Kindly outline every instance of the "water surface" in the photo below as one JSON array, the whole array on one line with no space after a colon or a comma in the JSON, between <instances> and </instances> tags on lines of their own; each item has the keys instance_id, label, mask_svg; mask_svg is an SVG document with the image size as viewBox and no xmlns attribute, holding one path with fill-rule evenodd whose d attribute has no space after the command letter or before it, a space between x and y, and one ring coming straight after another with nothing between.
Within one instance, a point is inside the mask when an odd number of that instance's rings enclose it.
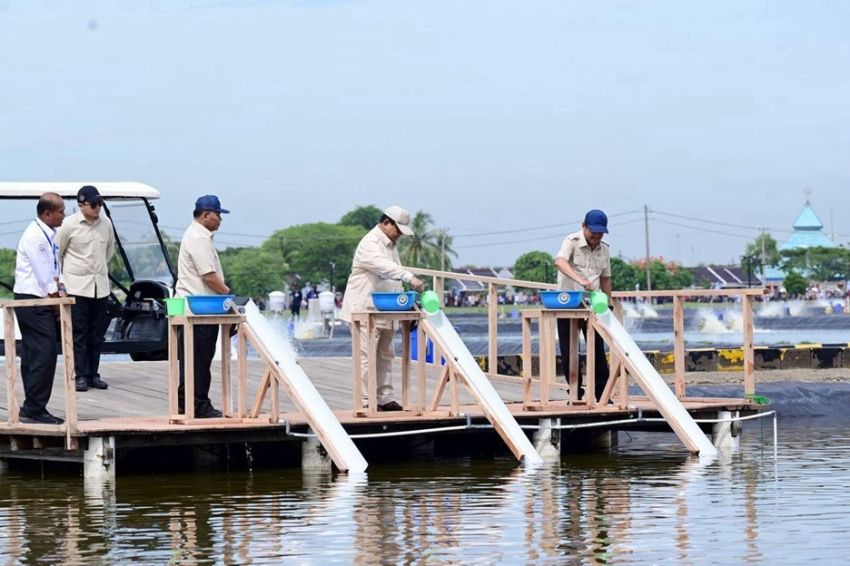
<instances>
[{"instance_id":1,"label":"water surface","mask_svg":"<svg viewBox=\"0 0 850 566\"><path fill-rule=\"evenodd\" d=\"M609 453L566 456L561 464L527 473L509 460L442 460L427 463L373 465L364 479L301 474L300 469L133 476L120 469L115 490L84 487L78 476L13 472L0 480L0 563L219 563L230 564L275 563L324 564L333 563L594 564L799 564L815 558L821 564L844 563L850 546L847 540L850 478L847 422L821 420L780 422L778 460L773 459L770 424L748 423L740 450L708 464L686 456L673 435L620 433L620 445Z\"/></svg>"}]
</instances>

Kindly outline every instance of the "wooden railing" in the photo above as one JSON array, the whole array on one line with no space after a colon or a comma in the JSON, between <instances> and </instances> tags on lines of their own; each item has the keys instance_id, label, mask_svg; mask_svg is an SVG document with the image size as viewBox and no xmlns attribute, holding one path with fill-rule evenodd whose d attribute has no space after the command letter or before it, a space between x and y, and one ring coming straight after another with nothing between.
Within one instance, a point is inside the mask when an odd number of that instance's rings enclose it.
<instances>
[{"instance_id":1,"label":"wooden railing","mask_svg":"<svg viewBox=\"0 0 850 566\"><path fill-rule=\"evenodd\" d=\"M615 305L615 313L622 322L622 311L620 303L622 299L642 298L649 300L656 298L672 298L673 302L675 391L678 397L685 398L685 363L686 357L684 335L684 311L683 304L686 298L695 297L740 297L742 307L744 371L744 390L747 395L755 392L753 325L752 301L754 297L763 296L766 292L765 288L728 290L700 289L614 292L612 299ZM446 279L477 282L486 285L488 322L488 375L493 379L512 381L522 381L514 376L498 374L498 320L499 316L498 287L511 287L544 290L558 290L558 285L531 281L483 276L416 268L408 268L413 274L433 278L433 288L440 297L444 297L444 284Z\"/></svg>"},{"instance_id":2,"label":"wooden railing","mask_svg":"<svg viewBox=\"0 0 850 566\"><path fill-rule=\"evenodd\" d=\"M16 392L17 374L15 328L15 309L30 307L57 307L59 311L62 355L64 363L65 423L59 426L64 428L66 449L77 448L77 440L74 435L77 431L77 416L71 307L75 302L75 298L52 298L48 299L16 300L0 300L0 305L4 310L4 339L7 381L6 386L8 410L8 423L12 426L44 428L51 428L57 425L27 425L20 422L19 407Z\"/></svg>"}]
</instances>

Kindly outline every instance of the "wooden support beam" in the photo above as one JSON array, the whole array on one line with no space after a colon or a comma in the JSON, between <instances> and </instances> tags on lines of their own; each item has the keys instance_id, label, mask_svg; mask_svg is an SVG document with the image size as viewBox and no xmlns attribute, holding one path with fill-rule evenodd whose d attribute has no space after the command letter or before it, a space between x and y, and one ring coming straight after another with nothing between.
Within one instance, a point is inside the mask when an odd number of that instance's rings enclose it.
<instances>
[{"instance_id":1,"label":"wooden support beam","mask_svg":"<svg viewBox=\"0 0 850 566\"><path fill-rule=\"evenodd\" d=\"M4 341L6 373L6 386L8 414L8 424L15 424L19 422L19 405L16 395L15 388L17 377L16 345L14 327L15 329L15 310L10 306L4 306Z\"/></svg>"},{"instance_id":2,"label":"wooden support beam","mask_svg":"<svg viewBox=\"0 0 850 566\"><path fill-rule=\"evenodd\" d=\"M63 304L59 306L62 350L64 364L63 373L65 389L65 413L66 449L70 450L74 448L75 444L74 436L77 431L77 415L74 361L73 334L70 304Z\"/></svg>"},{"instance_id":3,"label":"wooden support beam","mask_svg":"<svg viewBox=\"0 0 850 566\"><path fill-rule=\"evenodd\" d=\"M743 295L742 300L743 346L744 364L744 390L745 394L755 394L754 356L753 333L753 322L752 299L750 295Z\"/></svg>"},{"instance_id":4,"label":"wooden support beam","mask_svg":"<svg viewBox=\"0 0 850 566\"><path fill-rule=\"evenodd\" d=\"M493 373L497 373L498 361L498 293L495 283L488 284L488 372Z\"/></svg>"},{"instance_id":5,"label":"wooden support beam","mask_svg":"<svg viewBox=\"0 0 850 566\"><path fill-rule=\"evenodd\" d=\"M677 295L673 297L674 353L675 387L675 393L678 398L684 398L686 394L685 379L685 360L684 319L683 298Z\"/></svg>"}]
</instances>

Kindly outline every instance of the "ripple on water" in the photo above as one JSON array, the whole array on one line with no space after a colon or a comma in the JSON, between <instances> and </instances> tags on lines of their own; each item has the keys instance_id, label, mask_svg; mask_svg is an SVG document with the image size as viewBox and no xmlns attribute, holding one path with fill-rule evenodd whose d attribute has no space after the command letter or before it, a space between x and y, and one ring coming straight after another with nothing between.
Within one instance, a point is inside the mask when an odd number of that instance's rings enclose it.
<instances>
[{"instance_id":1,"label":"ripple on water","mask_svg":"<svg viewBox=\"0 0 850 566\"><path fill-rule=\"evenodd\" d=\"M850 439L846 422L781 422L779 459L773 461L769 424L763 434L759 424L746 424L741 450L708 463L687 457L673 435L635 433L620 435L620 445L609 454L570 455L559 464L525 471L508 459L488 461L448 460L425 464L373 466L367 479L301 474L300 470L227 474L118 477L116 490L87 490L77 476L9 475L0 485L0 562L95 563L273 563L292 560L302 564L419 562L485 564L500 562L545 564L582 563L640 564L669 562L798 564L816 555L822 563L842 561L850 547L846 540L850 472L845 461Z\"/></svg>"}]
</instances>

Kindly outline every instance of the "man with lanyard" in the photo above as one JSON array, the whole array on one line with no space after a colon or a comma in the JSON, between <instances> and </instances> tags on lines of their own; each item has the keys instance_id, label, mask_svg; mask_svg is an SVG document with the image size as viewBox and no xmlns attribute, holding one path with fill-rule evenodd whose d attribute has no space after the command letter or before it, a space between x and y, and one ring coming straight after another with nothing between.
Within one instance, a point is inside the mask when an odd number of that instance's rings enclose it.
<instances>
[{"instance_id":1,"label":"man with lanyard","mask_svg":"<svg viewBox=\"0 0 850 566\"><path fill-rule=\"evenodd\" d=\"M79 211L67 219L57 234L57 239L65 284L69 295L75 298L75 303L72 307L72 320L74 336L75 378L76 391L84 392L90 388L107 390L108 386L98 372L102 346L109 321L107 313L108 299L111 289L108 274L108 262L115 251L115 239L112 222L102 212L103 199L95 187L86 185L79 189L77 196Z\"/></svg>"},{"instance_id":2,"label":"man with lanyard","mask_svg":"<svg viewBox=\"0 0 850 566\"><path fill-rule=\"evenodd\" d=\"M49 413L47 407L52 391L57 358L57 322L55 310L52 306L16 308L16 315L22 338L22 346L20 350L22 380L24 385L25 399L19 413L20 419L24 423L62 424L64 420ZM13 291L15 300L39 299L65 296L64 288L59 280L60 264L57 246L55 242L56 230L62 224L65 213L65 205L60 195L49 192L41 195L37 205L37 217L25 230L18 243L16 259L15 280Z\"/></svg>"},{"instance_id":3,"label":"man with lanyard","mask_svg":"<svg viewBox=\"0 0 850 566\"><path fill-rule=\"evenodd\" d=\"M225 295L231 292L224 280L224 275L217 251L213 242L213 234L221 226L221 215L231 212L222 208L219 198L214 195L205 195L196 200L193 221L183 234L181 241L178 260L178 280L176 286L176 296L203 295ZM214 355L219 329L218 325L194 325L194 400L195 414L196 418L214 418L222 416L222 412L214 408L209 398L209 392L211 380L211 365ZM183 412L185 396L184 387L184 370L182 348L183 341L181 336L179 351L180 365L180 379L178 391L179 412Z\"/></svg>"},{"instance_id":4,"label":"man with lanyard","mask_svg":"<svg viewBox=\"0 0 850 566\"><path fill-rule=\"evenodd\" d=\"M408 211L398 206L391 206L385 210L377 225L362 238L356 249L352 265L352 270L347 283L340 318L350 323L352 312L361 312L374 307L371 297L371 292L402 292L402 282L408 283L418 292L424 288L424 283L401 265L396 245L402 235L413 235ZM379 411L401 411L401 405L393 399L393 390L391 374L392 362L395 356L393 348L394 328L390 322L377 325L377 405ZM366 379L368 372L368 337L365 327L361 326L360 344L362 357L361 376L363 383L361 391L367 392Z\"/></svg>"},{"instance_id":5,"label":"man with lanyard","mask_svg":"<svg viewBox=\"0 0 850 566\"><path fill-rule=\"evenodd\" d=\"M600 289L611 299L611 271L608 244L601 241L607 232L607 217L603 211L594 209L587 212L580 231L567 235L556 256L555 263L558 273L558 289L588 291ZM609 369L605 355L604 342L600 335L596 333L595 346L595 393L597 398L601 397L609 376ZM564 375L569 378L569 359L571 347L570 341L569 320L558 319L558 332ZM579 328L586 339L587 333L586 320L579 322ZM582 378L579 374L579 388L582 383Z\"/></svg>"}]
</instances>

